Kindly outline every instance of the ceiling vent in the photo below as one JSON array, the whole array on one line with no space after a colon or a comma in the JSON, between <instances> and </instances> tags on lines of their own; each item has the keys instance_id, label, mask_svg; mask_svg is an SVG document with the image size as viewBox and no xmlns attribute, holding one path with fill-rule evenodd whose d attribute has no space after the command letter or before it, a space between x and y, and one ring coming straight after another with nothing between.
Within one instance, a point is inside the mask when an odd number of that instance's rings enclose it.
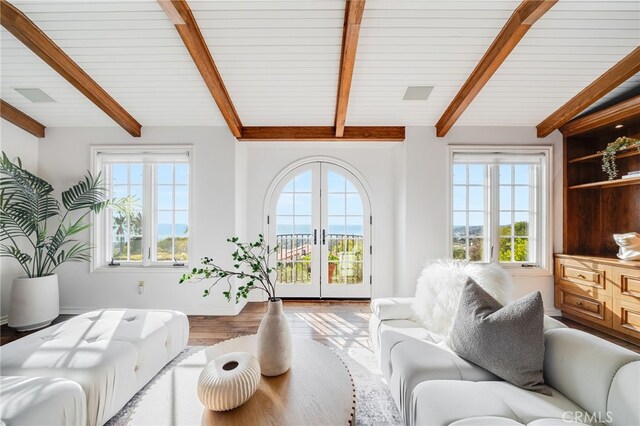
<instances>
[{"instance_id":1,"label":"ceiling vent","mask_svg":"<svg viewBox=\"0 0 640 426\"><path fill-rule=\"evenodd\" d=\"M408 86L402 100L411 100L409 101L417 100L424 101L428 99L433 89L433 86Z\"/></svg>"},{"instance_id":2,"label":"ceiling vent","mask_svg":"<svg viewBox=\"0 0 640 426\"><path fill-rule=\"evenodd\" d=\"M55 100L39 88L14 88L14 90L29 100L34 103L47 103L56 102Z\"/></svg>"}]
</instances>

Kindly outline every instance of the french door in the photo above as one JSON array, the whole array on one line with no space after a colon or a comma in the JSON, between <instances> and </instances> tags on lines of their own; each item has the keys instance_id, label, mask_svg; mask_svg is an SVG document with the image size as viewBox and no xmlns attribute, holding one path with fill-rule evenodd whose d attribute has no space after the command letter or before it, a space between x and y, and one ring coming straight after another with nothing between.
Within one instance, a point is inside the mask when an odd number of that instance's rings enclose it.
<instances>
[{"instance_id":1,"label":"french door","mask_svg":"<svg viewBox=\"0 0 640 426\"><path fill-rule=\"evenodd\" d=\"M371 248L370 241L371 221L369 200L363 186L354 175L342 167L327 162L314 162L298 167L285 176L275 190L271 201L268 220L270 244L278 246L277 257L277 296L284 297L325 298L369 298L371 294Z\"/></svg>"}]
</instances>

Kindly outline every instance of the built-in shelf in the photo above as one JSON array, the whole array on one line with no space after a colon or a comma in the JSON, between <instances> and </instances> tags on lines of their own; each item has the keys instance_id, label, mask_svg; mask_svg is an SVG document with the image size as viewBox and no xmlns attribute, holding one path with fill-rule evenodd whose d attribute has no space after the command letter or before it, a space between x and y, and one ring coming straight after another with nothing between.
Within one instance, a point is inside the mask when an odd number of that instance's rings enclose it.
<instances>
[{"instance_id":1,"label":"built-in shelf","mask_svg":"<svg viewBox=\"0 0 640 426\"><path fill-rule=\"evenodd\" d=\"M601 188L616 187L621 186L636 185L640 184L640 176L635 178L623 179L619 179L589 183L577 185L569 186L569 189Z\"/></svg>"},{"instance_id":2,"label":"built-in shelf","mask_svg":"<svg viewBox=\"0 0 640 426\"><path fill-rule=\"evenodd\" d=\"M616 154L616 159L635 156L640 155L640 150L635 146L633 147L627 148L623 150L618 151ZM599 153L584 156L575 158L568 161L570 163L574 163L585 162L599 159L603 157L603 152L597 152Z\"/></svg>"}]
</instances>

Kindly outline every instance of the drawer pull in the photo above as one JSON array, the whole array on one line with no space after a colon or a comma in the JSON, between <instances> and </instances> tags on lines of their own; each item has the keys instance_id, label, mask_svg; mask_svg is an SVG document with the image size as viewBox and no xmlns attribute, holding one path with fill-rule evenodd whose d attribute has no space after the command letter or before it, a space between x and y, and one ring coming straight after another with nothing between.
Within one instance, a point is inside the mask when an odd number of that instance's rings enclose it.
<instances>
[{"instance_id":1,"label":"drawer pull","mask_svg":"<svg viewBox=\"0 0 640 426\"><path fill-rule=\"evenodd\" d=\"M586 279L586 277L582 274L578 274L577 277L582 279Z\"/></svg>"},{"instance_id":2,"label":"drawer pull","mask_svg":"<svg viewBox=\"0 0 640 426\"><path fill-rule=\"evenodd\" d=\"M577 306L581 306L584 304L580 301L577 301L576 304Z\"/></svg>"}]
</instances>

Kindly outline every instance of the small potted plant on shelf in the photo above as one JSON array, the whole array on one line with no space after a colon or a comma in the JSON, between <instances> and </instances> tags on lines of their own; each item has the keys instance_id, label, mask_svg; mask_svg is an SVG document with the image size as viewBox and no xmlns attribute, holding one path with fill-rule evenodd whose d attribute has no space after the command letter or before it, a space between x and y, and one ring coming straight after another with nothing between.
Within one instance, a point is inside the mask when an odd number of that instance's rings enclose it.
<instances>
[{"instance_id":1,"label":"small potted plant on shelf","mask_svg":"<svg viewBox=\"0 0 640 426\"><path fill-rule=\"evenodd\" d=\"M0 231L0 256L14 258L23 270L25 276L14 278L9 305L9 326L22 331L44 327L59 315L59 293L58 280L55 270L65 262L88 262L91 257L91 247L86 243L72 238L92 225L86 221L88 215L101 211L112 203L107 197L100 175L94 177L89 173L84 179L61 194L62 207L53 194L54 188L47 182L24 169L19 157L14 164L3 151L0 161ZM57 222L53 233L48 233Z\"/></svg>"},{"instance_id":2,"label":"small potted plant on shelf","mask_svg":"<svg viewBox=\"0 0 640 426\"><path fill-rule=\"evenodd\" d=\"M602 170L608 174L609 181L616 178L618 174L618 168L616 162L616 155L619 151L635 147L640 151L640 140L623 136L618 138L614 141L609 143L602 153L603 154L602 161Z\"/></svg>"},{"instance_id":3,"label":"small potted plant on shelf","mask_svg":"<svg viewBox=\"0 0 640 426\"><path fill-rule=\"evenodd\" d=\"M276 269L270 265L270 257L278 251L278 245L270 249L262 234L258 234L258 241L247 243L240 242L237 236L226 240L235 245L235 250L232 254L233 262L233 269L226 269L218 265L208 256L201 259L202 267L196 268L181 277L179 283L209 279L213 280L209 287L204 290L203 297L209 296L213 287L224 279L228 283L228 289L222 293L229 302L232 297L232 277L246 282L242 285L238 286L235 292L235 300L236 304L242 298L247 298L250 292L257 290L263 291L268 299L268 309L260 324L257 335L258 339L258 359L260 363L262 374L266 376L276 376L284 373L290 369L292 350L290 327L283 311L282 300L276 297L276 285L272 275L276 273Z\"/></svg>"}]
</instances>

